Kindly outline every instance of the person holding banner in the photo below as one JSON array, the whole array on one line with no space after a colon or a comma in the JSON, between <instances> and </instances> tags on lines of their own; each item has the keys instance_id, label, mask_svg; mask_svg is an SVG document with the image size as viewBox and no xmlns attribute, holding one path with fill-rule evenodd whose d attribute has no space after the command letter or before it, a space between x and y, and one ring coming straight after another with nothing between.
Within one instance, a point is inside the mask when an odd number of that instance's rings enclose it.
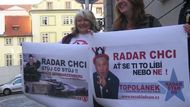
<instances>
[{"instance_id":1,"label":"person holding banner","mask_svg":"<svg viewBox=\"0 0 190 107\"><path fill-rule=\"evenodd\" d=\"M93 50L95 54L95 58L94 56L93 62L95 66L96 72L93 73L94 86L95 90L96 97L103 98L114 99L118 99L119 82L118 76L117 78L113 73L109 71L109 57L106 53L105 55L105 48L99 47L94 50L93 48ZM102 53L97 53L100 52Z\"/></svg>"},{"instance_id":2,"label":"person holding banner","mask_svg":"<svg viewBox=\"0 0 190 107\"><path fill-rule=\"evenodd\" d=\"M115 8L116 14L116 18L114 22L113 23L113 29L114 31L123 30L137 29L146 28L157 27L161 27L161 24L158 19L151 15L145 13L145 8L143 0L116 0L116 4ZM189 24L185 24L184 26L184 30L188 33L190 34L190 26Z\"/></svg>"},{"instance_id":3,"label":"person holding banner","mask_svg":"<svg viewBox=\"0 0 190 107\"><path fill-rule=\"evenodd\" d=\"M88 43L88 42L85 38L88 36L85 34L89 34L89 32L91 36L92 34L92 32L99 32L100 30L100 29L96 21L96 19L94 15L91 11L87 10L80 10L76 15L74 21L74 26L72 30L72 33L68 34L67 36L63 37L61 43L64 44L72 44L87 45ZM94 105L94 107L102 107L104 106L100 105L93 97Z\"/></svg>"},{"instance_id":4,"label":"person holding banner","mask_svg":"<svg viewBox=\"0 0 190 107\"><path fill-rule=\"evenodd\" d=\"M88 42L86 40L86 34L92 34L92 32L98 32L100 30L96 21L96 19L94 15L91 11L87 10L81 10L76 14L75 19L74 26L75 24L73 31L72 29L72 33L69 34L62 39L62 43L65 44L80 44L85 45L83 44L88 44Z\"/></svg>"}]
</instances>

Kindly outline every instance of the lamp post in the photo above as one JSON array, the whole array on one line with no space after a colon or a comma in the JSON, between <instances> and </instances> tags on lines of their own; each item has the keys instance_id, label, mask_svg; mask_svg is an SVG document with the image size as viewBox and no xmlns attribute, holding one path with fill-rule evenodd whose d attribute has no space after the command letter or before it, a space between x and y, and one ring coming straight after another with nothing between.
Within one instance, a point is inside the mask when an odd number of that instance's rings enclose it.
<instances>
[{"instance_id":1,"label":"lamp post","mask_svg":"<svg viewBox=\"0 0 190 107\"><path fill-rule=\"evenodd\" d=\"M88 10L89 10L89 0L85 0L85 9Z\"/></svg>"},{"instance_id":2,"label":"lamp post","mask_svg":"<svg viewBox=\"0 0 190 107\"><path fill-rule=\"evenodd\" d=\"M99 0L76 0L77 2L83 4L81 5L85 5L85 9L88 10L89 10L89 5L90 3L92 8L92 4L96 2L97 1Z\"/></svg>"}]
</instances>

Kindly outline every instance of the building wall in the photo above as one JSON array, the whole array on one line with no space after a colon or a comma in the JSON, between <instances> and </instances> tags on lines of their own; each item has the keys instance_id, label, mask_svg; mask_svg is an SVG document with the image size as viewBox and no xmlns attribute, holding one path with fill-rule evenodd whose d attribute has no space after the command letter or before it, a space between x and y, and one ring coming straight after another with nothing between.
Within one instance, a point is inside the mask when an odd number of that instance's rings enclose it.
<instances>
[{"instance_id":1,"label":"building wall","mask_svg":"<svg viewBox=\"0 0 190 107\"><path fill-rule=\"evenodd\" d=\"M92 7L92 11L96 17L97 18L103 18L104 16L104 10L103 1L100 2L96 4L93 4ZM97 9L99 8L102 8L102 12L100 14Z\"/></svg>"},{"instance_id":2,"label":"building wall","mask_svg":"<svg viewBox=\"0 0 190 107\"><path fill-rule=\"evenodd\" d=\"M32 6L32 11L31 9L30 13L32 20L32 28L33 38L33 42L43 42L43 34L45 34L45 32L48 36L48 43L52 43L60 41L66 34L71 33L71 28L74 27L74 23L71 24L63 24L63 19L64 15L66 18L67 16L72 18L73 22L74 22L74 18L78 10L82 9L84 5L83 6L79 3L74 0L42 0L41 2ZM102 18L104 17L103 10L103 2L99 2L92 5L92 11L95 15L98 18ZM42 26L42 17L48 17L48 24L44 26L43 24ZM71 3L71 7L70 8L66 8L66 2L70 2ZM48 8L47 4L49 3L47 2L52 2L52 8ZM98 8L102 8L102 12L100 13L96 12Z\"/></svg>"},{"instance_id":3,"label":"building wall","mask_svg":"<svg viewBox=\"0 0 190 107\"><path fill-rule=\"evenodd\" d=\"M52 2L53 3L53 7L51 8L56 9L66 9L66 2L70 2L71 4L72 9L81 9L82 8L81 4L77 2L74 0L42 0L40 3L36 4L33 5L32 8L33 6L32 10L45 9L47 9L47 2Z\"/></svg>"},{"instance_id":4,"label":"building wall","mask_svg":"<svg viewBox=\"0 0 190 107\"><path fill-rule=\"evenodd\" d=\"M31 11L32 23L33 42L42 42L42 33L47 33L49 36L49 43L53 43L62 40L60 39L64 36L63 33L70 33L73 26L73 24L63 25L63 22L62 17L65 16L73 17L73 20L75 15L78 10L55 10L47 11L39 10L37 11ZM49 19L48 21L49 25L43 26L41 20L42 17L48 17Z\"/></svg>"},{"instance_id":5,"label":"building wall","mask_svg":"<svg viewBox=\"0 0 190 107\"><path fill-rule=\"evenodd\" d=\"M179 4L183 2L183 0L159 0L161 1L157 0L154 0L154 2L146 8L146 12L151 14L158 18L159 18L166 13L175 7ZM159 19L163 26L174 25L178 24L178 19L180 10L183 5L181 5L169 13L165 16L160 19ZM146 5L150 2L152 1L150 0L144 0L144 1ZM162 1L164 2L161 2Z\"/></svg>"},{"instance_id":6,"label":"building wall","mask_svg":"<svg viewBox=\"0 0 190 107\"><path fill-rule=\"evenodd\" d=\"M4 34L0 35L0 68L6 66L6 60L5 55L7 54L11 54L12 56L12 66L19 65L20 65L20 55L22 52L22 46L21 48L19 41L17 40L22 37L20 37L19 38L19 33L17 36L13 36L9 37L6 35L4 35L5 31L5 29L2 29L5 27L5 19L6 16L29 16L29 15L28 11L23 8L19 7L20 6L16 6L12 5L14 6L7 9L0 11L0 14L2 14L2 20L0 21L4 21L4 22L1 23L2 27L3 25L4 27L0 28ZM11 45L7 45L5 44L6 40L4 39L9 38L13 39L12 40L12 44ZM32 37L27 37L27 36L25 37L23 35L22 38L25 38L25 43L26 42L30 42L32 41ZM2 70L1 68L0 72Z\"/></svg>"},{"instance_id":7,"label":"building wall","mask_svg":"<svg viewBox=\"0 0 190 107\"><path fill-rule=\"evenodd\" d=\"M14 66L10 67L0 67L0 84L3 84L9 82L11 80L17 75L21 73L20 68L20 66Z\"/></svg>"},{"instance_id":8,"label":"building wall","mask_svg":"<svg viewBox=\"0 0 190 107\"><path fill-rule=\"evenodd\" d=\"M1 57L0 62L0 67L2 67L6 66L6 60L5 56L6 54L10 54L14 57L12 57L13 66L18 65L20 65L20 56L22 53L22 48L19 43L18 40L19 37L10 37L8 38L12 38L12 45L7 45L6 47L5 42L5 37L0 37L0 59ZM31 42L31 37L25 37L25 42Z\"/></svg>"}]
</instances>

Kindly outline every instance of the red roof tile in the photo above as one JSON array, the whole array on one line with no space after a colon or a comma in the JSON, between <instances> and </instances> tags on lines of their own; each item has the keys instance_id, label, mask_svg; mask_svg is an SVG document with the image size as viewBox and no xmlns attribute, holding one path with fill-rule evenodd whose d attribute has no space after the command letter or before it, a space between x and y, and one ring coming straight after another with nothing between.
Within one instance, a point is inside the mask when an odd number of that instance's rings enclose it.
<instances>
[{"instance_id":1,"label":"red roof tile","mask_svg":"<svg viewBox=\"0 0 190 107\"><path fill-rule=\"evenodd\" d=\"M29 16L5 16L5 35L8 36L30 36L32 35L31 26L31 21Z\"/></svg>"}]
</instances>

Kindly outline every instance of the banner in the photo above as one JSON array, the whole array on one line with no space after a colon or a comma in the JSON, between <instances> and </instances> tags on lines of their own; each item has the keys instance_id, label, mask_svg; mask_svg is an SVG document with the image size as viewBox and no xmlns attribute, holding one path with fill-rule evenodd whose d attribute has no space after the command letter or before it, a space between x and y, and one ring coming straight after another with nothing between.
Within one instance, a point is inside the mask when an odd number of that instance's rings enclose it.
<instances>
[{"instance_id":1,"label":"banner","mask_svg":"<svg viewBox=\"0 0 190 107\"><path fill-rule=\"evenodd\" d=\"M63 105L66 107L79 107L77 106L86 107L92 107L92 95L89 83L88 84L89 78L89 64L88 46L70 45L56 44L34 43L23 43L23 53L24 83L25 93L28 97L48 106L53 107L63 107Z\"/></svg>"},{"instance_id":2,"label":"banner","mask_svg":"<svg viewBox=\"0 0 190 107\"><path fill-rule=\"evenodd\" d=\"M33 43L23 43L23 59L25 95L41 103L51 107L93 107L93 96L96 102L105 107L153 107L189 107L190 103L190 86L189 73L188 58L187 35L184 30L182 25L175 26L171 26L133 30L95 33L92 37L90 34L88 40L89 46L68 44L55 44Z\"/></svg>"},{"instance_id":3,"label":"banner","mask_svg":"<svg viewBox=\"0 0 190 107\"><path fill-rule=\"evenodd\" d=\"M187 36L182 26L170 26L168 27L162 27L156 28L135 30L121 31L105 33L99 33L92 38L92 43L91 55L95 57L91 57L91 78L93 78L92 84L94 84L93 92L97 102L106 107L170 107L188 107L190 104L190 87L189 76L188 59Z\"/></svg>"}]
</instances>

